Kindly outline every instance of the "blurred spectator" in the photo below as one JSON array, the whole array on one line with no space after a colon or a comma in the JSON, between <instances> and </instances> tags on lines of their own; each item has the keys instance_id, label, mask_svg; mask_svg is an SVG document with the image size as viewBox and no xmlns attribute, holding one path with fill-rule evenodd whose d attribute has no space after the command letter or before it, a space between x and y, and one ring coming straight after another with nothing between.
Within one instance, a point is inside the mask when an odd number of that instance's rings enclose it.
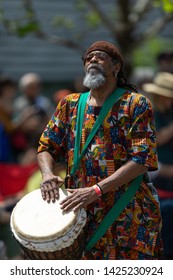
<instances>
[{"instance_id":1,"label":"blurred spectator","mask_svg":"<svg viewBox=\"0 0 173 280\"><path fill-rule=\"evenodd\" d=\"M13 142L15 146L15 150L20 162L24 159L22 158L25 157L24 161L32 160L31 159L35 153L35 157L36 155L36 149L40 135L48 120L53 112L53 107L49 99L41 94L42 86L41 78L37 74L33 73L28 73L21 77L19 83L19 87L21 95L15 99L14 104L14 122L18 121L21 117L24 110L33 111L33 114L27 122L25 122L22 135L17 135ZM23 139L24 144L22 147L20 144L20 139Z\"/></svg>"},{"instance_id":2,"label":"blurred spectator","mask_svg":"<svg viewBox=\"0 0 173 280\"><path fill-rule=\"evenodd\" d=\"M22 259L22 255L20 246L19 245L17 242L13 237L11 233L10 224L10 219L11 215L10 212L6 211L4 208L0 207L0 258L1 260L6 259Z\"/></svg>"},{"instance_id":3,"label":"blurred spectator","mask_svg":"<svg viewBox=\"0 0 173 280\"><path fill-rule=\"evenodd\" d=\"M5 76L0 76L0 162L11 162L16 161L13 146L15 142L16 136L20 135L22 132L24 128L25 124L35 112L31 110L26 109L22 111L21 118L14 122L12 119L13 111L13 103L16 92L16 85L14 81L10 78ZM19 139L19 136L18 138L18 145L23 146L23 139Z\"/></svg>"},{"instance_id":4,"label":"blurred spectator","mask_svg":"<svg viewBox=\"0 0 173 280\"><path fill-rule=\"evenodd\" d=\"M5 244L1 239L0 242L0 260L6 260L7 258L7 254L6 249L7 251Z\"/></svg>"},{"instance_id":5,"label":"blurred spectator","mask_svg":"<svg viewBox=\"0 0 173 280\"><path fill-rule=\"evenodd\" d=\"M168 72L173 73L173 51L164 51L158 54L156 60L157 58L157 69L158 67L157 71L160 72Z\"/></svg>"},{"instance_id":6,"label":"blurred spectator","mask_svg":"<svg viewBox=\"0 0 173 280\"><path fill-rule=\"evenodd\" d=\"M50 101L47 97L43 96L41 92L42 90L42 83L41 79L38 74L34 73L27 73L20 78L19 83L19 89L21 94L22 95L17 98L16 99L14 103L15 111L16 113L20 113L23 109L34 105L38 110L42 110L50 117L51 114L53 109Z\"/></svg>"},{"instance_id":7,"label":"blurred spectator","mask_svg":"<svg viewBox=\"0 0 173 280\"><path fill-rule=\"evenodd\" d=\"M147 83L143 85L143 90L149 94L154 107L156 127L157 130L158 156L160 164L159 165L159 170L155 173L150 173L151 178L157 188L159 194L161 206L161 210L163 222L162 234L164 247L165 259L173 259L173 222L172 224L173 216L173 74L165 72L159 72L155 77L152 83Z\"/></svg>"},{"instance_id":8,"label":"blurred spectator","mask_svg":"<svg viewBox=\"0 0 173 280\"><path fill-rule=\"evenodd\" d=\"M74 93L69 89L59 89L61 90L57 90L53 95L53 100L56 105L58 104L61 99L68 95Z\"/></svg>"},{"instance_id":9,"label":"blurred spectator","mask_svg":"<svg viewBox=\"0 0 173 280\"><path fill-rule=\"evenodd\" d=\"M23 128L26 122L35 114L35 110L28 110L28 108L22 111L21 117L15 123L12 119L13 111L13 102L16 92L16 84L11 78L4 76L0 76L0 240L4 241L0 243L1 249L0 258L8 258L12 259L21 258L20 253L20 248L17 242L12 236L9 223L10 221L11 210L12 210L16 203L20 198L20 192L24 187L28 178L31 174L38 167L35 165L28 165L31 161L31 155L30 157L30 161L24 162L29 166L23 167L18 164L14 164L15 158L13 151L13 140L16 136L23 132ZM21 141L17 144L23 146Z\"/></svg>"},{"instance_id":10,"label":"blurred spectator","mask_svg":"<svg viewBox=\"0 0 173 280\"><path fill-rule=\"evenodd\" d=\"M19 199L21 198L23 190L26 184L29 177L37 170L38 170L38 166L35 162L35 164L22 165L11 163L6 164L4 163L0 163L0 205L1 205L10 211L11 211L14 206Z\"/></svg>"},{"instance_id":11,"label":"blurred spectator","mask_svg":"<svg viewBox=\"0 0 173 280\"><path fill-rule=\"evenodd\" d=\"M31 175L38 170L37 164L31 164L23 165L11 163L0 163L0 239L5 243L0 245L3 246L2 249L7 249L7 258L12 259L19 259L22 257L20 247L17 242L12 235L10 227L10 219L11 213L17 202L22 198L25 193L24 189Z\"/></svg>"},{"instance_id":12,"label":"blurred spectator","mask_svg":"<svg viewBox=\"0 0 173 280\"><path fill-rule=\"evenodd\" d=\"M139 92L145 94L145 92L143 92L143 88L142 87L144 83L149 83L153 81L154 75L154 70L152 68L148 67L137 67L135 68L134 68L133 72L130 79L131 79L133 84L135 84L138 89Z\"/></svg>"},{"instance_id":13,"label":"blurred spectator","mask_svg":"<svg viewBox=\"0 0 173 280\"><path fill-rule=\"evenodd\" d=\"M12 160L12 155L11 151L10 138L9 136L17 129L17 125L14 125L11 120L12 114L12 102L15 95L16 87L15 82L11 79L7 77L3 76L0 76L0 162L8 162Z\"/></svg>"},{"instance_id":14,"label":"blurred spectator","mask_svg":"<svg viewBox=\"0 0 173 280\"><path fill-rule=\"evenodd\" d=\"M0 260L4 260L8 258L7 255L7 247L3 240L0 240ZM0 228L1 230L1 225L5 223L3 222L8 223L10 219L9 215L7 218L8 213L6 213L6 210L5 212L1 206L0 208ZM0 233L0 237L1 239L1 235Z\"/></svg>"}]
</instances>

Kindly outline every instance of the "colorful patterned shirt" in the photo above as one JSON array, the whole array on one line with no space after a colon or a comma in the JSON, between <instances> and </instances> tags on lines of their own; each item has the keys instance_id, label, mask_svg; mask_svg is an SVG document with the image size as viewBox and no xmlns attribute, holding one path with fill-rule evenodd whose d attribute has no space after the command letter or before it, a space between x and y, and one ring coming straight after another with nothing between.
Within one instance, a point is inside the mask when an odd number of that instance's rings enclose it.
<instances>
[{"instance_id":1,"label":"colorful patterned shirt","mask_svg":"<svg viewBox=\"0 0 173 280\"><path fill-rule=\"evenodd\" d=\"M156 144L155 128L153 112L150 102L146 97L138 93L133 93L126 91L117 101L107 115L103 123L88 146L86 154L82 158L79 168L74 176L70 178L69 184L71 188L75 188L90 187L111 175L121 166L130 160L148 167L148 170L156 170L158 162ZM140 187L132 201L128 205L102 238L97 243L91 251L94 259L110 259L116 245L129 248L151 256L159 255L157 244L160 242L160 231L161 221L159 205L154 187L148 183L146 173ZM74 148L76 129L76 122L78 103L80 94L71 94L60 101L56 110L44 131L40 139L40 145L37 152L48 151L56 161L60 156L66 158L69 175L73 165ZM106 214L124 192L130 183L128 183L115 190L105 194L96 201L89 205L87 211L88 215L87 232L89 238L97 227ZM81 151L102 107L92 106L87 103L85 110L81 143Z\"/></svg>"}]
</instances>

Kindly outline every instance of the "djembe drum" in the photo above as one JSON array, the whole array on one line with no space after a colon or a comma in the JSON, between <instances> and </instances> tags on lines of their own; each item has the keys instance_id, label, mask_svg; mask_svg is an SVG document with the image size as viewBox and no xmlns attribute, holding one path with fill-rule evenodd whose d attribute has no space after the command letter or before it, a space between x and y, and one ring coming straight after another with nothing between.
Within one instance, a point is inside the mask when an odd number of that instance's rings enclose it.
<instances>
[{"instance_id":1,"label":"djembe drum","mask_svg":"<svg viewBox=\"0 0 173 280\"><path fill-rule=\"evenodd\" d=\"M82 207L78 212L70 211L64 214L60 207L59 202L68 195L67 191L64 189L60 189L60 199L53 203L48 203L42 199L41 191L38 189L26 195L17 203L12 212L10 225L13 235L20 245L24 252L26 259L67 259L71 260L76 259L81 259L85 244L85 234L86 212Z\"/></svg>"}]
</instances>

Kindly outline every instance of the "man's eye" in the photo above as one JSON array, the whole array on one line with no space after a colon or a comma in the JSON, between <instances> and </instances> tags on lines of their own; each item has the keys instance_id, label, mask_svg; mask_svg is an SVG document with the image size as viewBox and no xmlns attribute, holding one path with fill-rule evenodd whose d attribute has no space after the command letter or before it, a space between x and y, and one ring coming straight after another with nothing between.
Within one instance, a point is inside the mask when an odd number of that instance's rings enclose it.
<instances>
[{"instance_id":1,"label":"man's eye","mask_svg":"<svg viewBox=\"0 0 173 280\"><path fill-rule=\"evenodd\" d=\"M89 61L91 60L93 56L90 56L86 57L86 60Z\"/></svg>"}]
</instances>

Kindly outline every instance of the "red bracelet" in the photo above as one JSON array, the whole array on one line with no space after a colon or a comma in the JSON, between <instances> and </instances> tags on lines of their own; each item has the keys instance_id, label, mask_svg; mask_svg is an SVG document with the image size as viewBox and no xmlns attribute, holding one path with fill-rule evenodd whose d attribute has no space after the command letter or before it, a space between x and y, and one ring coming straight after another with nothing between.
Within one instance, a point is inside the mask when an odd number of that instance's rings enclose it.
<instances>
[{"instance_id":1,"label":"red bracelet","mask_svg":"<svg viewBox=\"0 0 173 280\"><path fill-rule=\"evenodd\" d=\"M101 188L97 185L94 185L93 187L98 197L101 197L102 196L102 192Z\"/></svg>"},{"instance_id":2,"label":"red bracelet","mask_svg":"<svg viewBox=\"0 0 173 280\"><path fill-rule=\"evenodd\" d=\"M96 184L99 188L103 196L103 191L99 184L97 182Z\"/></svg>"}]
</instances>

